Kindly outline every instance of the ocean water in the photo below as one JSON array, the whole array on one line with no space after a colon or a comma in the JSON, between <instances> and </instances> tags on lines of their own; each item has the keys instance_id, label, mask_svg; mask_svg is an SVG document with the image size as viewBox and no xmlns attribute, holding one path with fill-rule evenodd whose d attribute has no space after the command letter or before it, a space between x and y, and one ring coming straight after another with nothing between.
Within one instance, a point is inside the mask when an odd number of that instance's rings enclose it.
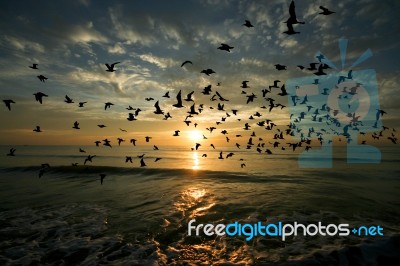
<instances>
[{"instance_id":1,"label":"ocean water","mask_svg":"<svg viewBox=\"0 0 400 266\"><path fill-rule=\"evenodd\" d=\"M277 151L270 155L234 149L232 158L218 159L220 150L193 151L174 147L153 151L151 147L139 147L123 146L110 149L103 147L82 147L87 153L79 153L79 147L70 146L50 147L18 146L15 157L4 156L0 162L0 265L221 265L400 265L400 153L396 146L382 147L382 162L378 164L347 164L344 150L336 151L332 169L299 169L297 162L297 154ZM365 237L357 236L291 236L284 241L278 237L258 236L249 241L243 236L189 236L187 224L193 218L197 223L231 223L237 221L244 223L270 222L333 223L347 223L351 226L380 225L384 230L384 236ZM42 163L51 164L40 179L39 174ZM83 164L87 154L96 155L92 163ZM143 154L147 167L141 167L137 156ZM125 163L125 156L133 156L133 163ZM102 185L99 174L107 174ZM4 146L0 148L6 154L10 147ZM231 151L222 149L224 157ZM156 157L163 158L154 163ZM79 163L75 168L71 163ZM207 158L201 157L206 152Z\"/></svg>"}]
</instances>

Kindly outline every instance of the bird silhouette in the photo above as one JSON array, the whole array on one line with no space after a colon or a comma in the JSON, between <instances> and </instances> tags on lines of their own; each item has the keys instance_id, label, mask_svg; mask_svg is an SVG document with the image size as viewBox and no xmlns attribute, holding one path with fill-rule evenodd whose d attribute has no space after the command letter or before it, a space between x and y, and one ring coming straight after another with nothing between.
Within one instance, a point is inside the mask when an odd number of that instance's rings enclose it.
<instances>
[{"instance_id":1,"label":"bird silhouette","mask_svg":"<svg viewBox=\"0 0 400 266\"><path fill-rule=\"evenodd\" d=\"M45 82L48 78L42 75L40 75L36 77L42 82Z\"/></svg>"},{"instance_id":2,"label":"bird silhouette","mask_svg":"<svg viewBox=\"0 0 400 266\"><path fill-rule=\"evenodd\" d=\"M114 69L115 65L120 63L121 62L116 62L110 65L107 63L105 64L107 68L107 70L105 71L110 72L114 72L115 70Z\"/></svg>"},{"instance_id":3,"label":"bird silhouette","mask_svg":"<svg viewBox=\"0 0 400 266\"><path fill-rule=\"evenodd\" d=\"M152 139L152 137L146 136L145 139L147 143L148 141L149 143L150 139Z\"/></svg>"},{"instance_id":4,"label":"bird silhouette","mask_svg":"<svg viewBox=\"0 0 400 266\"><path fill-rule=\"evenodd\" d=\"M130 143L134 144L132 145L135 146L136 146L136 141L138 140L134 139L130 139Z\"/></svg>"},{"instance_id":5,"label":"bird silhouette","mask_svg":"<svg viewBox=\"0 0 400 266\"><path fill-rule=\"evenodd\" d=\"M79 148L79 152L84 153L86 153L86 151L81 148Z\"/></svg>"},{"instance_id":6,"label":"bird silhouette","mask_svg":"<svg viewBox=\"0 0 400 266\"><path fill-rule=\"evenodd\" d=\"M221 42L221 46L216 49L218 49L223 50L229 52L231 51L229 50L235 48L233 47L232 47L226 44L222 43Z\"/></svg>"},{"instance_id":7,"label":"bird silhouette","mask_svg":"<svg viewBox=\"0 0 400 266\"><path fill-rule=\"evenodd\" d=\"M42 132L40 126L36 126L35 130L34 128L33 131L38 133L41 132Z\"/></svg>"},{"instance_id":8,"label":"bird silhouette","mask_svg":"<svg viewBox=\"0 0 400 266\"><path fill-rule=\"evenodd\" d=\"M101 186L103 183L103 181L106 176L106 174L99 174L100 178Z\"/></svg>"},{"instance_id":9,"label":"bird silhouette","mask_svg":"<svg viewBox=\"0 0 400 266\"><path fill-rule=\"evenodd\" d=\"M65 95L65 98L64 102L69 103L67 104L74 103L72 99L69 97L67 96L69 95Z\"/></svg>"},{"instance_id":10,"label":"bird silhouette","mask_svg":"<svg viewBox=\"0 0 400 266\"><path fill-rule=\"evenodd\" d=\"M129 113L128 116L127 120L129 121L133 121L137 120L134 115L133 113Z\"/></svg>"},{"instance_id":11,"label":"bird silhouette","mask_svg":"<svg viewBox=\"0 0 400 266\"><path fill-rule=\"evenodd\" d=\"M108 107L109 109L113 104L114 106L114 104L110 102L106 102L105 105L104 111L105 109L106 111Z\"/></svg>"},{"instance_id":12,"label":"bird silhouette","mask_svg":"<svg viewBox=\"0 0 400 266\"><path fill-rule=\"evenodd\" d=\"M9 109L10 112L11 110L11 104L15 104L15 102L13 100L9 99L5 100L3 100L3 101L8 109Z\"/></svg>"},{"instance_id":13,"label":"bird silhouette","mask_svg":"<svg viewBox=\"0 0 400 266\"><path fill-rule=\"evenodd\" d=\"M319 6L319 7L322 11L322 12L318 14L326 15L330 15L334 13L336 12L334 12L329 10L329 9L322 6Z\"/></svg>"},{"instance_id":14,"label":"bird silhouette","mask_svg":"<svg viewBox=\"0 0 400 266\"><path fill-rule=\"evenodd\" d=\"M33 66L28 66L32 69L38 69L38 64L34 63L34 64L31 65Z\"/></svg>"},{"instance_id":15,"label":"bird silhouette","mask_svg":"<svg viewBox=\"0 0 400 266\"><path fill-rule=\"evenodd\" d=\"M157 101L154 106L156 109L154 112L154 114L164 114L164 111L160 109L162 108L159 107L159 101Z\"/></svg>"},{"instance_id":16,"label":"bird silhouette","mask_svg":"<svg viewBox=\"0 0 400 266\"><path fill-rule=\"evenodd\" d=\"M182 67L187 64L190 63L188 64L193 64L191 61L187 60L185 61L181 64L181 68Z\"/></svg>"},{"instance_id":17,"label":"bird silhouette","mask_svg":"<svg viewBox=\"0 0 400 266\"><path fill-rule=\"evenodd\" d=\"M208 76L217 72L213 71L215 70L210 69L206 69L204 70L203 70L199 73L202 73Z\"/></svg>"},{"instance_id":18,"label":"bird silhouette","mask_svg":"<svg viewBox=\"0 0 400 266\"><path fill-rule=\"evenodd\" d=\"M248 27L249 28L254 27L249 20L245 20L245 23L241 25Z\"/></svg>"},{"instance_id":19,"label":"bird silhouette","mask_svg":"<svg viewBox=\"0 0 400 266\"><path fill-rule=\"evenodd\" d=\"M178 103L174 104L172 105L177 108L181 108L184 107L182 104L181 91L181 89L176 96L177 102Z\"/></svg>"},{"instance_id":20,"label":"bird silhouette","mask_svg":"<svg viewBox=\"0 0 400 266\"><path fill-rule=\"evenodd\" d=\"M15 156L15 153L16 149L14 148L12 148L10 149L8 154L5 155L9 156Z\"/></svg>"},{"instance_id":21,"label":"bird silhouette","mask_svg":"<svg viewBox=\"0 0 400 266\"><path fill-rule=\"evenodd\" d=\"M194 91L190 92L187 96L186 99L183 100L187 101L193 101L192 96L194 93Z\"/></svg>"},{"instance_id":22,"label":"bird silhouette","mask_svg":"<svg viewBox=\"0 0 400 266\"><path fill-rule=\"evenodd\" d=\"M301 22L297 20L297 18L296 14L294 1L292 0L290 5L289 8L289 13L290 17L289 18L286 22L288 24L305 24L305 22Z\"/></svg>"},{"instance_id":23,"label":"bird silhouette","mask_svg":"<svg viewBox=\"0 0 400 266\"><path fill-rule=\"evenodd\" d=\"M84 104L88 103L86 102L79 102L79 106L77 106L81 108L84 107Z\"/></svg>"},{"instance_id":24,"label":"bird silhouette","mask_svg":"<svg viewBox=\"0 0 400 266\"><path fill-rule=\"evenodd\" d=\"M146 165L144 161L144 158L141 158L140 162L140 166L143 167L147 166Z\"/></svg>"},{"instance_id":25,"label":"bird silhouette","mask_svg":"<svg viewBox=\"0 0 400 266\"><path fill-rule=\"evenodd\" d=\"M126 156L125 163L129 162L132 163L133 163L132 158L131 156Z\"/></svg>"},{"instance_id":26,"label":"bird silhouette","mask_svg":"<svg viewBox=\"0 0 400 266\"><path fill-rule=\"evenodd\" d=\"M36 92L38 93L32 94L35 96L35 100L39 102L41 105L42 103L42 101L43 97L47 97L49 96L41 92Z\"/></svg>"},{"instance_id":27,"label":"bird silhouette","mask_svg":"<svg viewBox=\"0 0 400 266\"><path fill-rule=\"evenodd\" d=\"M87 162L92 162L92 159L97 156L95 155L91 156L93 155L87 155L89 156L85 159L84 164L85 166Z\"/></svg>"},{"instance_id":28,"label":"bird silhouette","mask_svg":"<svg viewBox=\"0 0 400 266\"><path fill-rule=\"evenodd\" d=\"M287 70L287 66L279 64L276 64L274 65L275 67L278 71Z\"/></svg>"},{"instance_id":29,"label":"bird silhouette","mask_svg":"<svg viewBox=\"0 0 400 266\"><path fill-rule=\"evenodd\" d=\"M73 128L76 129L80 129L79 126L79 125L78 121L75 121L74 124Z\"/></svg>"},{"instance_id":30,"label":"bird silhouette","mask_svg":"<svg viewBox=\"0 0 400 266\"><path fill-rule=\"evenodd\" d=\"M168 91L161 97L170 98L169 93L169 91Z\"/></svg>"}]
</instances>

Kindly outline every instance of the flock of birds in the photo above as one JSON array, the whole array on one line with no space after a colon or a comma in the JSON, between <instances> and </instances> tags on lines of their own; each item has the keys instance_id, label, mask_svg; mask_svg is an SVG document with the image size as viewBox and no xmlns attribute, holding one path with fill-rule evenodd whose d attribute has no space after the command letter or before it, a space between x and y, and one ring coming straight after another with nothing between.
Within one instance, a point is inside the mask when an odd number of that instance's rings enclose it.
<instances>
[{"instance_id":1,"label":"flock of birds","mask_svg":"<svg viewBox=\"0 0 400 266\"><path fill-rule=\"evenodd\" d=\"M331 134L325 130L309 128L307 133L298 124L305 120L308 114L312 121L337 125L338 123L335 117L339 111L330 109L326 104L314 107L309 102L306 95L302 100L296 95L290 95L280 80L276 80L271 84L259 92L268 104L260 107L260 111L256 112L248 117L248 122L244 123L243 130L252 132L248 137L245 147L249 150L255 150L259 153L272 154L275 149L294 151L302 148L306 151L313 148L315 140L311 140L317 138L317 145L323 145L325 136ZM219 121L215 121L215 125L205 128L210 134L226 121L235 117L238 122L242 119L236 117L240 111L236 109L228 108L227 104L230 100L223 96L221 92L214 90L213 85L209 84L200 93L209 98L211 103L208 108L224 114ZM183 122L188 126L197 128L198 124L194 120L206 108L206 104L193 102L195 91L191 91L183 99L181 90L175 95L176 101L171 107L179 109L187 107L187 116ZM263 118L263 112L271 113L275 109L282 109L286 107L282 102L278 101L277 96L281 99L287 99L292 101L294 106L304 106L305 112L300 112L298 117L291 116L291 122L283 128L275 124L273 120ZM325 71L331 68L320 60L324 57L321 55L316 57L317 62L311 62L308 68L299 64L297 69L309 71L317 76L326 75ZM292 1L289 7L289 17L286 23L288 30L284 32L289 35L301 33L294 30L293 24L306 24L297 20L294 2ZM243 80L240 86L242 90L241 93L247 105L251 103L260 95L249 91L251 81ZM153 113L159 116L164 120L172 119L172 115L160 107L160 100L149 97L144 99L149 102L155 101ZM348 142L351 141L348 133L349 127L353 129L360 124L355 113L348 113L353 118L350 124L343 126L343 132L335 131L338 136L344 136ZM128 114L126 119L131 122L137 120L140 115L141 109L127 106ZM268 142L254 132L256 127L262 127L274 137ZM224 128L220 133L224 135L226 142L230 143L232 138L239 139L245 136L238 134L232 135ZM101 145L112 148L111 140L106 139L93 141L97 147ZM380 131L372 134L372 139L378 139L384 136L384 132L389 132L389 128L385 127ZM36 101L42 104L47 94L41 92L33 93ZM117 71L116 67L120 62L105 64L107 73ZM217 49L230 53L235 47L222 43ZM221 150L218 159L228 159L234 156L235 152L230 152L225 155ZM11 99L4 99L3 101L8 110L12 111L12 105L16 103ZM50 164L42 164L39 173L39 178L50 168ZM199 73L209 76L216 73L212 68L206 68ZM96 155L88 155L84 160L83 165L91 164ZM330 15L335 13L320 5L321 15ZM337 84L353 78L351 69L348 75L339 79ZM396 144L397 140L394 127L388 139ZM145 154L137 156L140 160L140 167L146 167ZM275 64L276 71L287 71L287 65ZM75 104L74 100L66 94L64 100L65 104ZM108 110L115 105L111 102L105 102L103 110ZM195 143L191 149L197 151L202 147L202 143ZM376 123L386 111L377 110ZM80 123L76 120L71 127L76 130L80 130ZM194 63L188 60L182 63L180 67L188 67ZM16 148L11 148L7 156L16 156ZM38 75L39 82L45 82L48 78L43 75ZM254 27L249 20L245 20L244 26L248 28ZM348 98L356 93L357 88L350 88ZM125 163L133 163L133 156L126 156ZM35 63L28 67L34 70L39 70L39 65ZM173 131L172 136L180 137L180 129ZM32 130L37 133L41 133L42 129L39 125ZM130 143L136 147L138 139L131 138ZM87 101L78 102L79 108L84 108ZM146 136L143 140L147 143L151 142L152 136ZM122 138L116 138L119 146L126 140ZM102 185L106 175L100 173L100 180ZM168 90L161 98L171 98ZM235 143L236 149L241 149L240 141ZM239 158L241 168L247 165ZM221 88L223 87L219 81L214 87ZM324 89L321 94L329 94L328 89ZM99 123L98 128L104 128L107 126ZM290 143L284 140L287 136L291 139ZM212 149L216 149L215 144L209 144ZM152 150L159 150L158 146L154 145ZM79 149L79 153L86 153L84 149ZM209 139L208 137L203 134L203 140ZM155 163L163 158L156 157ZM201 157L207 157L207 153L203 153ZM128 131L120 128L121 133ZM361 144L365 144L367 140L362 140ZM318 84L317 78L313 84ZM190 107L183 104L188 102ZM71 166L79 165L75 162ZM297 137L297 141L291 141ZM365 135L364 131L359 134Z\"/></svg>"}]
</instances>

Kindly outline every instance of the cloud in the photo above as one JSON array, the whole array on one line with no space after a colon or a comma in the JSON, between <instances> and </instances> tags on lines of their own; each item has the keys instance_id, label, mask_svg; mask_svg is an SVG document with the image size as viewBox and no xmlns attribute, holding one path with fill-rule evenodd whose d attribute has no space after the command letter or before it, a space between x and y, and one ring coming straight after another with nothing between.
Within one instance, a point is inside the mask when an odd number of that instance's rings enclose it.
<instances>
[{"instance_id":1,"label":"cloud","mask_svg":"<svg viewBox=\"0 0 400 266\"><path fill-rule=\"evenodd\" d=\"M158 67L163 69L174 66L178 65L178 62L170 58L164 58L155 56L150 53L151 54L144 54L139 56L140 59L142 60L158 66Z\"/></svg>"},{"instance_id":2,"label":"cloud","mask_svg":"<svg viewBox=\"0 0 400 266\"><path fill-rule=\"evenodd\" d=\"M8 36L7 35L3 37L3 40L13 47L14 49L22 51L32 51L42 53L46 52L44 46L36 42L30 41L20 37Z\"/></svg>"}]
</instances>

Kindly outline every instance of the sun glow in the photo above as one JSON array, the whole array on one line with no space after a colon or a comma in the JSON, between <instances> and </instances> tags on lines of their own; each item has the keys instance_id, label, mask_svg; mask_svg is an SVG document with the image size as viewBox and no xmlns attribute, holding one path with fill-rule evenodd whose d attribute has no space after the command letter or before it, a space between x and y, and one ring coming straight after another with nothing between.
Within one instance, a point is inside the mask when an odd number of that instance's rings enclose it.
<instances>
[{"instance_id":1,"label":"sun glow","mask_svg":"<svg viewBox=\"0 0 400 266\"><path fill-rule=\"evenodd\" d=\"M191 130L193 131L188 131L188 136L190 140L194 141L198 141L202 139L203 137L202 133L200 131L196 130Z\"/></svg>"}]
</instances>

